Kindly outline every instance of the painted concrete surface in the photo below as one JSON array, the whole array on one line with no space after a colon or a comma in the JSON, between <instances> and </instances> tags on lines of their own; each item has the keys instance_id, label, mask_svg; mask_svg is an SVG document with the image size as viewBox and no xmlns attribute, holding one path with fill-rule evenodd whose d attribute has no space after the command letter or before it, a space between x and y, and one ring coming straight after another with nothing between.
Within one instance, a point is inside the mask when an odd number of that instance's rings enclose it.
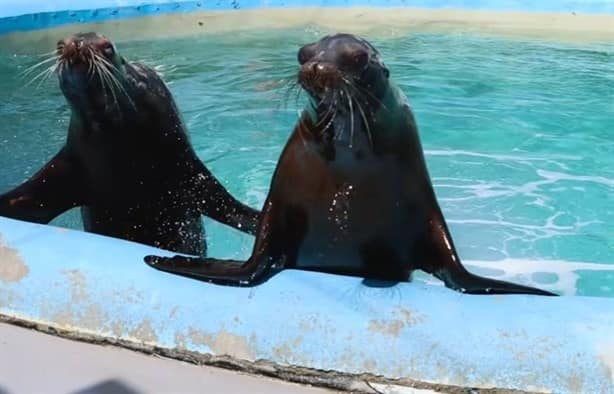
<instances>
[{"instance_id":1,"label":"painted concrete surface","mask_svg":"<svg viewBox=\"0 0 614 394\"><path fill-rule=\"evenodd\" d=\"M239 288L209 284L156 271L143 264L143 256L152 253L165 253L150 247L85 233L0 218L0 313L107 338L118 338L180 351L189 350L203 354L224 355L249 362L267 360L277 365L291 365L356 374L365 373L466 387L493 387L531 390L540 389L561 393L609 393L614 385L614 299L583 297L489 296L463 295L435 285L408 283L386 286L364 283L358 278L288 270L253 288Z\"/></svg>"},{"instance_id":2,"label":"painted concrete surface","mask_svg":"<svg viewBox=\"0 0 614 394\"><path fill-rule=\"evenodd\" d=\"M0 394L30 394L34 393L57 394L136 394L159 393L214 393L237 394L249 393L260 394L333 394L334 391L293 384L280 381L252 376L215 368L195 365L141 354L119 348L99 346L72 341L5 324L0 324Z\"/></svg>"},{"instance_id":3,"label":"painted concrete surface","mask_svg":"<svg viewBox=\"0 0 614 394\"><path fill-rule=\"evenodd\" d=\"M549 12L564 13L614 14L614 0L542 0L538 1L526 0L218 0L214 1L124 0L90 0L82 2L67 0L50 1L46 0L1 0L0 5L0 33L47 28L74 23L100 22L108 20L135 18L150 15L185 13L207 10L230 10L268 8L329 7L406 7L436 9L448 8L470 10L511 11Z\"/></svg>"}]
</instances>

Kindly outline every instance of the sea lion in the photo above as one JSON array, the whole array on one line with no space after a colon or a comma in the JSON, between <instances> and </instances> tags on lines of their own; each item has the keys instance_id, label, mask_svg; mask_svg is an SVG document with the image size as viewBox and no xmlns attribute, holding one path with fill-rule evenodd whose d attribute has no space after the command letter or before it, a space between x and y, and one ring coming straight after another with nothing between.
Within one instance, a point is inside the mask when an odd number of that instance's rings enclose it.
<instances>
[{"instance_id":1,"label":"sea lion","mask_svg":"<svg viewBox=\"0 0 614 394\"><path fill-rule=\"evenodd\" d=\"M46 165L22 185L0 196L0 215L31 222L46 223L70 208L80 207L85 231L133 241L181 253L203 256L207 252L201 214L250 234L256 233L259 212L237 201L213 176L195 154L179 112L169 89L153 69L141 64L129 62L121 56L110 39L97 33L79 33L58 42L56 54L60 87L72 111L66 143Z\"/></svg>"},{"instance_id":2,"label":"sea lion","mask_svg":"<svg viewBox=\"0 0 614 394\"><path fill-rule=\"evenodd\" d=\"M365 40L349 34L336 34L304 46L298 52L299 70L298 81L311 98L280 157L263 210L252 255L247 262L192 258L181 256L170 257L146 256L145 261L156 269L215 283L248 286L258 284L282 269L292 268L342 274L393 282L408 281L413 270L420 269L434 275L455 291L474 294L494 294L515 293L555 295L543 290L473 275L463 267L437 201L426 166L415 120L405 97L389 78L389 72L375 48Z\"/></svg>"}]
</instances>

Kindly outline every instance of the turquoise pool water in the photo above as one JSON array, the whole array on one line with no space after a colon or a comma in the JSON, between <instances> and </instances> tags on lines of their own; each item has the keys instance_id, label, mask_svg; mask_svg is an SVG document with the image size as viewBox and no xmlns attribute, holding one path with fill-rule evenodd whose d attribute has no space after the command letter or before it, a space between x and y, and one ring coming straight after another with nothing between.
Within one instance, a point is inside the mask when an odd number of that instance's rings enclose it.
<instances>
[{"instance_id":1,"label":"turquoise pool water","mask_svg":"<svg viewBox=\"0 0 614 394\"><path fill-rule=\"evenodd\" d=\"M437 193L462 258L476 271L570 294L614 297L614 85L614 44L569 45L469 35L424 33L390 39L371 40L380 50L394 78L408 96L416 114L429 167ZM286 83L296 72L296 51L302 43L316 40L323 33L314 28L201 36L189 38L118 43L123 56L157 66L169 83L191 133L196 150L209 167L235 195L256 208L263 203L275 163L303 105L304 97L288 93ZM36 53L17 55L0 47L0 192L15 186L43 165L63 144L70 114L55 79L27 86L17 73L41 59ZM207 220L209 253L219 257L247 257L251 249L252 238ZM70 212L52 223L73 228L82 226L77 212ZM424 275L418 275L417 280L431 280Z\"/></svg>"}]
</instances>

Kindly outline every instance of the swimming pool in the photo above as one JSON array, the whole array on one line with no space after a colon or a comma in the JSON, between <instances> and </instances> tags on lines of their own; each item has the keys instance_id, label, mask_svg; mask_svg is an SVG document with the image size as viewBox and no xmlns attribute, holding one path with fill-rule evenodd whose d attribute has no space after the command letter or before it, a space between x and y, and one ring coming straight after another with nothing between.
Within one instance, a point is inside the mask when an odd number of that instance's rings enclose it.
<instances>
[{"instance_id":1,"label":"swimming pool","mask_svg":"<svg viewBox=\"0 0 614 394\"><path fill-rule=\"evenodd\" d=\"M254 207L261 205L276 161L305 98L286 94L285 82L296 72L295 54L299 45L334 30L355 31L373 41L414 107L433 182L462 258L472 270L573 295L597 297L468 296L446 290L426 276L388 288L368 287L357 278L287 270L256 289L216 286L166 275L139 263L145 254L158 253L155 249L119 240L0 219L0 318L77 339L99 341L166 356L331 386L376 381L421 387L463 390L468 387L509 388L543 392L608 392L614 377L612 325L612 231L607 204L612 191L611 151L606 123L613 110L608 104L608 63L613 53L609 16L563 14L569 3L557 3L557 15L409 9L263 9L234 12L199 12L0 35L1 104L1 123L8 131L0 146L0 191L19 182L38 168L63 142L68 114L55 80L27 86L14 75L41 59L37 55L51 50L58 39L79 30L99 30L114 38L125 56L157 66L171 86L200 156L233 193ZM207 220L210 254L221 257L246 257L253 240ZM63 23L89 15L112 15L110 11L90 10L14 18L9 23L39 24L56 16ZM54 222L61 226L80 228L75 212Z\"/></svg>"},{"instance_id":2,"label":"swimming pool","mask_svg":"<svg viewBox=\"0 0 614 394\"><path fill-rule=\"evenodd\" d=\"M614 54L613 42L570 43L553 40L446 31L420 31L385 34L386 26L371 25L377 45L395 80L409 98L416 115L433 182L462 259L488 274L554 290L560 293L614 297L614 211L609 209L614 191L614 143L609 136L614 104L605 98L613 96L611 65ZM212 32L179 37L119 41L119 49L124 56L156 67L164 75L184 116L198 154L232 193L253 207L261 207L278 157L304 103L304 95L289 89L297 70L295 55L299 44L313 41L332 30L314 25L291 28L257 29L230 34ZM0 190L6 190L33 173L59 149L65 137L70 114L55 77L30 83L48 64L23 77L19 74L42 59L38 54L53 49L25 50L16 39L9 50L0 50L1 98L0 123L5 125L0 134ZM226 258L245 258L250 254L252 238L207 221L210 255ZM53 222L71 228L81 228L77 210ZM125 32L138 29L131 21L122 21L119 29Z\"/></svg>"}]
</instances>

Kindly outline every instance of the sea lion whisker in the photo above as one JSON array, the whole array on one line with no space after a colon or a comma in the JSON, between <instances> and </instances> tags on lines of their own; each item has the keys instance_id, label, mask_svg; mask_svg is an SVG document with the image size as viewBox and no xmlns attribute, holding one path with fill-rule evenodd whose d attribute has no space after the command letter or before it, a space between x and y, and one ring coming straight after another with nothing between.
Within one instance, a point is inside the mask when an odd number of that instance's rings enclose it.
<instances>
[{"instance_id":1,"label":"sea lion whisker","mask_svg":"<svg viewBox=\"0 0 614 394\"><path fill-rule=\"evenodd\" d=\"M102 63L101 67L107 75L112 83L126 98L134 109L136 110L136 106L133 101L129 94L126 90L123 85L113 73L113 69L116 70L118 69L114 66L112 66L106 60L97 55L97 58L101 59ZM112 69L109 67L113 67Z\"/></svg>"},{"instance_id":2,"label":"sea lion whisker","mask_svg":"<svg viewBox=\"0 0 614 394\"><path fill-rule=\"evenodd\" d=\"M352 84L358 92L359 92L364 95L368 95L372 99L378 104L382 106L382 108L388 112L389 112L389 110L385 104L370 91L367 89L361 86L356 84Z\"/></svg>"},{"instance_id":3,"label":"sea lion whisker","mask_svg":"<svg viewBox=\"0 0 614 394\"><path fill-rule=\"evenodd\" d=\"M315 126L317 127L321 126L324 122L326 122L333 109L335 109L336 110L333 105L329 105L326 111L318 122L316 122Z\"/></svg>"},{"instance_id":4,"label":"sea lion whisker","mask_svg":"<svg viewBox=\"0 0 614 394\"><path fill-rule=\"evenodd\" d=\"M129 101L131 106L136 110L136 106L132 100L132 99L124 86L119 80L115 74L111 70L107 68L108 75L111 80L124 95L128 100ZM114 66L112 67L116 70L118 69Z\"/></svg>"},{"instance_id":5,"label":"sea lion whisker","mask_svg":"<svg viewBox=\"0 0 614 394\"><path fill-rule=\"evenodd\" d=\"M122 110L122 108L117 98L116 89L116 84L115 84L111 73L103 68L105 75L106 73L107 80L109 83L109 90L110 90L113 97L113 102L119 113L121 114Z\"/></svg>"},{"instance_id":6,"label":"sea lion whisker","mask_svg":"<svg viewBox=\"0 0 614 394\"><path fill-rule=\"evenodd\" d=\"M373 95L373 93L365 89L363 93L363 91L359 90L359 88L355 83L350 80L346 79L348 78L343 78L343 82L345 83L345 86L349 87L352 91L354 93L354 97L357 102L359 98L364 101L368 104L369 99L366 95L365 92L368 92L377 103L383 106L383 103L378 98Z\"/></svg>"},{"instance_id":7,"label":"sea lion whisker","mask_svg":"<svg viewBox=\"0 0 614 394\"><path fill-rule=\"evenodd\" d=\"M294 89L296 90L295 99L295 107L298 107L298 103L300 98L303 93L303 91L298 83L294 85Z\"/></svg>"},{"instance_id":8,"label":"sea lion whisker","mask_svg":"<svg viewBox=\"0 0 614 394\"><path fill-rule=\"evenodd\" d=\"M352 148L353 144L354 132L354 118L353 101L354 101L352 96L344 87L344 90L348 100L348 104L350 112L350 137L349 148Z\"/></svg>"},{"instance_id":9,"label":"sea lion whisker","mask_svg":"<svg viewBox=\"0 0 614 394\"><path fill-rule=\"evenodd\" d=\"M59 52L57 51L59 50L55 49L54 50L47 52L36 55L34 56L42 57L51 55L55 55Z\"/></svg>"},{"instance_id":10,"label":"sea lion whisker","mask_svg":"<svg viewBox=\"0 0 614 394\"><path fill-rule=\"evenodd\" d=\"M50 77L56 70L58 66L57 63L56 63L47 68L46 72L37 85L36 89L40 88L41 84L48 80Z\"/></svg>"},{"instance_id":11,"label":"sea lion whisker","mask_svg":"<svg viewBox=\"0 0 614 394\"><path fill-rule=\"evenodd\" d=\"M335 106L335 110L332 115L330 119L326 125L322 130L322 134L328 130L333 124L334 121L337 115L337 109ZM342 133L343 131L343 127L340 132Z\"/></svg>"},{"instance_id":12,"label":"sea lion whisker","mask_svg":"<svg viewBox=\"0 0 614 394\"><path fill-rule=\"evenodd\" d=\"M290 96L293 92L294 90L295 94L295 106L297 106L300 95L302 93L297 81L290 81L289 83L285 85L284 90L285 90L282 101L285 109L287 106Z\"/></svg>"},{"instance_id":13,"label":"sea lion whisker","mask_svg":"<svg viewBox=\"0 0 614 394\"><path fill-rule=\"evenodd\" d=\"M19 73L18 76L23 78L24 77L33 72L39 67L43 65L52 61L57 61L57 56L53 56L37 63L27 68Z\"/></svg>"},{"instance_id":14,"label":"sea lion whisker","mask_svg":"<svg viewBox=\"0 0 614 394\"><path fill-rule=\"evenodd\" d=\"M49 69L53 66L49 66L51 67L45 69L32 78L31 80L24 85L24 87L27 87L41 78L45 76L44 75L48 73Z\"/></svg>"},{"instance_id":15,"label":"sea lion whisker","mask_svg":"<svg viewBox=\"0 0 614 394\"><path fill-rule=\"evenodd\" d=\"M373 146L373 141L372 134L371 132L369 123L361 104L357 101L356 103L364 123L369 141L369 142L372 148Z\"/></svg>"},{"instance_id":16,"label":"sea lion whisker","mask_svg":"<svg viewBox=\"0 0 614 394\"><path fill-rule=\"evenodd\" d=\"M94 68L96 61L93 51L90 49L88 52L90 59L90 63L88 66L88 72L89 80L91 81L94 75Z\"/></svg>"},{"instance_id":17,"label":"sea lion whisker","mask_svg":"<svg viewBox=\"0 0 614 394\"><path fill-rule=\"evenodd\" d=\"M105 98L105 103L107 99L107 90L109 90L113 96L114 100L114 103L117 104L117 102L114 90L112 86L110 86L110 80L109 82L107 75L106 77L106 72L98 62L96 64L96 70L101 82L102 87L102 91Z\"/></svg>"}]
</instances>

